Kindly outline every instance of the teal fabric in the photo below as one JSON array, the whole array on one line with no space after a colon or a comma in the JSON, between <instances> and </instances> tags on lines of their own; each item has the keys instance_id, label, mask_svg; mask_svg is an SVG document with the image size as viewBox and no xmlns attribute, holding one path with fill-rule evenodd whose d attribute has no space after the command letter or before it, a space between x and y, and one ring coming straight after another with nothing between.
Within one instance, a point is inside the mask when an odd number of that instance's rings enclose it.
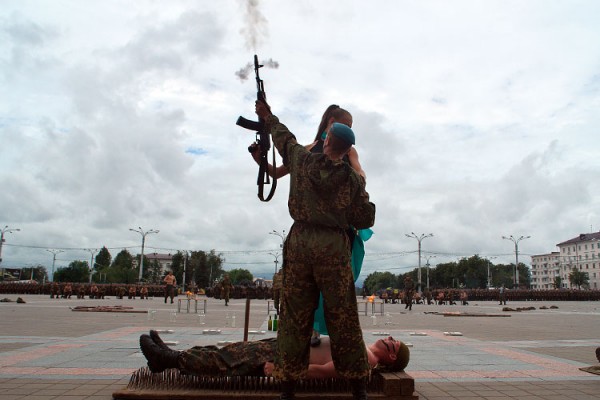
<instances>
[{"instance_id":1,"label":"teal fabric","mask_svg":"<svg viewBox=\"0 0 600 400\"><path fill-rule=\"evenodd\" d=\"M360 229L355 237L353 243L352 250L351 263L354 280L356 281L360 274L365 254L364 246L364 242L370 239L373 234L372 229ZM328 335L327 327L326 327L323 304L323 297L321 293L319 300L319 304L314 314L314 318L313 329L323 335Z\"/></svg>"}]
</instances>

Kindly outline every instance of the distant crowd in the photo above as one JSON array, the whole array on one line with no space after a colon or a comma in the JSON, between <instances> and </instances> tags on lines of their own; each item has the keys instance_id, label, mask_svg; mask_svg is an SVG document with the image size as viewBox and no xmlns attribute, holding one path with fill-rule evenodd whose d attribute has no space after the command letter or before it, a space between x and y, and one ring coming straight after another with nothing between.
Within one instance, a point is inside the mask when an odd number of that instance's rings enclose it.
<instances>
[{"instance_id":1,"label":"distant crowd","mask_svg":"<svg viewBox=\"0 0 600 400\"><path fill-rule=\"evenodd\" d=\"M502 298L506 301L600 301L600 290L550 289L545 290L515 289L444 289L436 288L431 290L425 289L420 293L416 290L410 291L411 304L465 304L469 301L498 301ZM0 294L44 294L54 298L95 298L100 299L106 296L129 299L155 297L164 297L165 285L145 284L108 284L68 283L50 282L45 284L16 282L0 282ZM233 299L249 298L256 299L273 299L273 290L270 286L247 283L239 285L232 285L228 296ZM401 289L382 289L372 295L388 303L407 304L407 292ZM188 287L188 291L217 299L224 299L224 290L221 282L210 288L200 289L194 286ZM371 295L363 290L363 299Z\"/></svg>"},{"instance_id":2,"label":"distant crowd","mask_svg":"<svg viewBox=\"0 0 600 400\"><path fill-rule=\"evenodd\" d=\"M507 301L600 301L600 290L550 289L506 289L502 288L496 289L437 289L425 289L421 294L417 291L412 291L409 296L413 304L461 304L465 305L470 301L497 301L505 303ZM407 304L407 292L400 289L385 289L377 292L375 296L387 303L398 303ZM363 292L363 299L368 296L366 292Z\"/></svg>"}]
</instances>

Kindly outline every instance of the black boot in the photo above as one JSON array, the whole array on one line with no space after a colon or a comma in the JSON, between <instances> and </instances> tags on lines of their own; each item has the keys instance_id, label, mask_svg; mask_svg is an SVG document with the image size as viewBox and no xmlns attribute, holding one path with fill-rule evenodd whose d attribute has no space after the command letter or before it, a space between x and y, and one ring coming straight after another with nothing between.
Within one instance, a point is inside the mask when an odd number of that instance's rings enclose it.
<instances>
[{"instance_id":1,"label":"black boot","mask_svg":"<svg viewBox=\"0 0 600 400\"><path fill-rule=\"evenodd\" d=\"M367 391L367 378L362 378L358 379L351 379L350 382L353 398L356 400L368 400Z\"/></svg>"},{"instance_id":2,"label":"black boot","mask_svg":"<svg viewBox=\"0 0 600 400\"><path fill-rule=\"evenodd\" d=\"M282 392L280 396L280 400L291 400L295 399L295 388L296 382L294 381L283 381L282 380L281 385Z\"/></svg>"},{"instance_id":3,"label":"black boot","mask_svg":"<svg viewBox=\"0 0 600 400\"><path fill-rule=\"evenodd\" d=\"M149 335L144 334L140 336L140 347L144 355L148 361L148 366L153 373L158 373L170 368L178 368L179 364L178 359L181 353L170 349L165 350L155 343Z\"/></svg>"},{"instance_id":4,"label":"black boot","mask_svg":"<svg viewBox=\"0 0 600 400\"><path fill-rule=\"evenodd\" d=\"M150 336L154 343L158 345L162 350L171 350L164 342L160 337L157 331L155 330L150 330L149 332Z\"/></svg>"}]
</instances>

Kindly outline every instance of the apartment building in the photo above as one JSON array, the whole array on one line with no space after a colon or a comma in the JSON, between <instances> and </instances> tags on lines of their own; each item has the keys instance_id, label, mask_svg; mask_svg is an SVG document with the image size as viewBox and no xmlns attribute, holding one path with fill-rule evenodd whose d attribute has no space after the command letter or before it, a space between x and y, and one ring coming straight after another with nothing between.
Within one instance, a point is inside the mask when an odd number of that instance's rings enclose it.
<instances>
[{"instance_id":1,"label":"apartment building","mask_svg":"<svg viewBox=\"0 0 600 400\"><path fill-rule=\"evenodd\" d=\"M532 288L537 289L553 288L554 280L556 276L560 276L563 288L573 288L569 280L569 275L574 268L587 273L589 278L589 289L600 289L600 232L593 233L581 234L571 239L557 244L559 252L552 252L548 254L536 255L532 256Z\"/></svg>"}]
</instances>

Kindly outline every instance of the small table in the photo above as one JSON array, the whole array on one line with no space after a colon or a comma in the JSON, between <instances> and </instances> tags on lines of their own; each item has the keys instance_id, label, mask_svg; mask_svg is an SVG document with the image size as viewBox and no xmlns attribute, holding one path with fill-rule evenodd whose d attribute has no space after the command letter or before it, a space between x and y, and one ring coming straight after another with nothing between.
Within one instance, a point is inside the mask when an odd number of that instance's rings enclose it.
<instances>
[{"instance_id":1,"label":"small table","mask_svg":"<svg viewBox=\"0 0 600 400\"><path fill-rule=\"evenodd\" d=\"M276 314L277 314L277 310L275 308L274 304L274 300L268 300L267 305L267 312L269 316L271 311L272 311Z\"/></svg>"},{"instance_id":2,"label":"small table","mask_svg":"<svg viewBox=\"0 0 600 400\"><path fill-rule=\"evenodd\" d=\"M377 301L377 300L372 302L366 301L362 301L358 303L364 303L364 315L367 316L368 314L368 306L370 303L371 307L371 315L380 314L380 315L384 315L384 301ZM379 310L378 312L375 305L380 305Z\"/></svg>"},{"instance_id":3,"label":"small table","mask_svg":"<svg viewBox=\"0 0 600 400\"><path fill-rule=\"evenodd\" d=\"M194 313L198 314L198 300L200 299L192 298L187 298L185 299L178 299L178 304L177 313L181 312L182 302L185 302L186 308L186 312L190 314L191 303L194 302ZM203 298L203 310L206 315L207 304L207 300Z\"/></svg>"}]
</instances>

